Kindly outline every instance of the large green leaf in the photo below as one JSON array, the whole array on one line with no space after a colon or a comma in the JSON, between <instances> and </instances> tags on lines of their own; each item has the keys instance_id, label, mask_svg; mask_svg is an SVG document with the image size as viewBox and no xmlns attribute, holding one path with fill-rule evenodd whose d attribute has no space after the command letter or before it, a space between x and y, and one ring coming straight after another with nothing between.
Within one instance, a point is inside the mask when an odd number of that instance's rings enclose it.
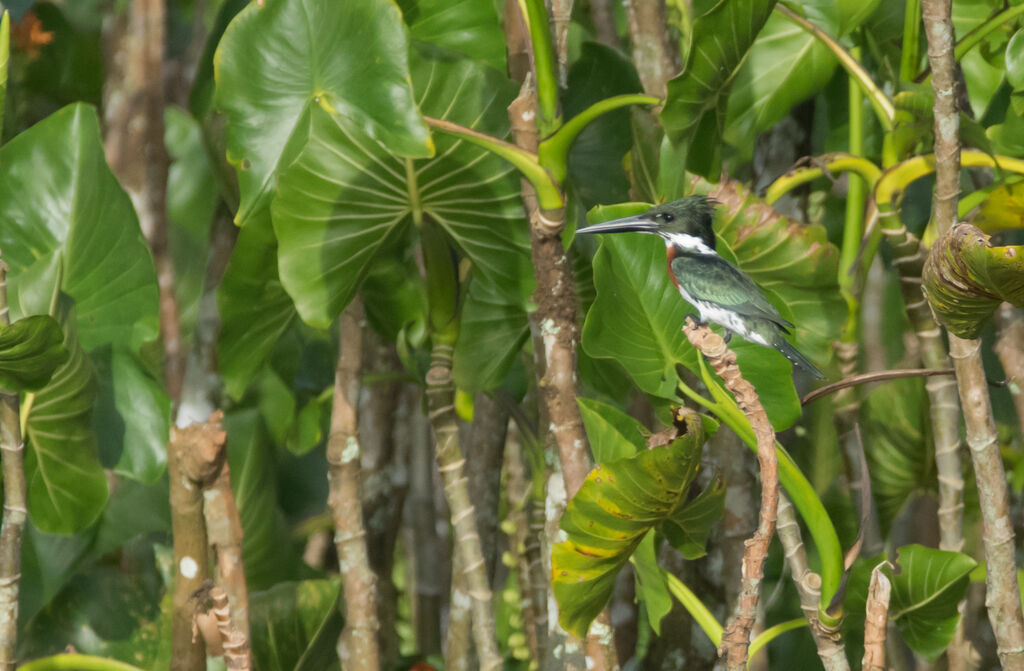
<instances>
[{"instance_id":1,"label":"large green leaf","mask_svg":"<svg viewBox=\"0 0 1024 671\"><path fill-rule=\"evenodd\" d=\"M472 280L462 305L459 333L455 348L453 362L453 372L457 386L467 392L490 390L501 384L529 335L529 328L527 315L522 306L511 304L501 296L492 284Z\"/></svg>"},{"instance_id":2,"label":"large green leaf","mask_svg":"<svg viewBox=\"0 0 1024 671\"><path fill-rule=\"evenodd\" d=\"M656 635L660 635L660 625L663 618L671 611L672 601L665 578L657 562L657 555L655 541L656 534L648 533L638 545L630 560L634 567L636 590L638 600L643 604L650 624Z\"/></svg>"},{"instance_id":3,"label":"large green leaf","mask_svg":"<svg viewBox=\"0 0 1024 671\"><path fill-rule=\"evenodd\" d=\"M319 640L325 627L330 629L335 643L344 622L338 609L338 582L327 580L307 580L301 582L281 583L266 591L251 593L250 617L254 659L259 668L269 671L290 671L296 668L311 644ZM324 664L317 667L326 671L339 668L336 655L332 655L330 660L323 660Z\"/></svg>"},{"instance_id":4,"label":"large green leaf","mask_svg":"<svg viewBox=\"0 0 1024 671\"><path fill-rule=\"evenodd\" d=\"M768 19L736 74L729 96L725 138L745 156L751 156L756 135L775 124L795 105L812 96L830 80L837 64L836 58L826 46L799 26L777 13L773 13ZM831 35L838 36L840 20L839 8L833 0L803 0L799 6L815 24Z\"/></svg>"},{"instance_id":5,"label":"large green leaf","mask_svg":"<svg viewBox=\"0 0 1024 671\"><path fill-rule=\"evenodd\" d=\"M668 82L668 98L661 117L665 131L676 152L676 170L688 169L709 178L717 178L717 166L721 154L719 146L730 88L749 49L770 15L777 0L732 0L714 3L695 19L687 40L685 63L680 74Z\"/></svg>"},{"instance_id":6,"label":"large green leaf","mask_svg":"<svg viewBox=\"0 0 1024 671\"><path fill-rule=\"evenodd\" d=\"M725 483L717 476L698 496L691 501L677 514L663 524L662 530L669 542L689 560L697 559L705 555L707 542L710 537L713 525L722 517L725 507Z\"/></svg>"},{"instance_id":7,"label":"large green leaf","mask_svg":"<svg viewBox=\"0 0 1024 671\"><path fill-rule=\"evenodd\" d=\"M267 204L277 172L312 141L309 114L314 110L380 142L399 155L421 157L433 154L430 136L413 100L407 64L408 38L397 4L383 0L367 0L359 2L332 2L324 0L269 0L252 4L238 14L224 32L214 59L216 85L215 106L226 113L228 124L228 157L238 170L242 201L235 221L245 224L253 213Z\"/></svg>"},{"instance_id":8,"label":"large green leaf","mask_svg":"<svg viewBox=\"0 0 1024 671\"><path fill-rule=\"evenodd\" d=\"M553 589L558 606L560 624L569 632L582 637L610 596L618 573L647 534L667 521L677 519L686 508L689 489L699 470L701 449L705 435L700 419L695 417L687 422L688 432L667 446L640 451L634 456L607 462L592 470L560 519L560 528L568 534L567 540L554 546L552 550Z\"/></svg>"},{"instance_id":9,"label":"large green leaf","mask_svg":"<svg viewBox=\"0 0 1024 671\"><path fill-rule=\"evenodd\" d=\"M101 435L104 455L117 455L108 462L124 475L152 482L164 467L170 403L161 386L156 384L138 358L139 348L158 337L158 289L153 261L129 199L105 163L96 110L86 105L71 105L47 118L0 149L0 247L13 272L10 280L12 312L23 315L51 313L58 295L72 298L77 342L97 363L91 375L99 375L100 406L106 408ZM69 439L73 443L85 439L69 427ZM114 380L113 358L118 358L118 379ZM73 426L56 423L55 430ZM85 457L78 453L68 464Z\"/></svg>"},{"instance_id":10,"label":"large green leaf","mask_svg":"<svg viewBox=\"0 0 1024 671\"><path fill-rule=\"evenodd\" d=\"M960 618L957 607L967 590L970 572L977 566L977 562L965 554L934 549L918 545L900 547L897 560L901 570L897 575L890 575L892 590L889 615L912 650L929 661L936 660L951 642Z\"/></svg>"},{"instance_id":11,"label":"large green leaf","mask_svg":"<svg viewBox=\"0 0 1024 671\"><path fill-rule=\"evenodd\" d=\"M51 317L43 315L21 318L8 326L0 324L0 388L12 392L37 390L46 385L59 365L68 360L68 353L63 346L64 339L59 323Z\"/></svg>"},{"instance_id":12,"label":"large green leaf","mask_svg":"<svg viewBox=\"0 0 1024 671\"><path fill-rule=\"evenodd\" d=\"M97 519L103 510L108 495L107 480L97 455L96 437L92 429L92 410L96 392L92 364L77 342L72 314L64 318L65 337L64 346L71 356L55 373L49 384L25 402L28 412L26 431L28 446L25 461L25 470L28 483L28 506L33 521L40 530L50 533L70 534L88 527Z\"/></svg>"},{"instance_id":13,"label":"large green leaf","mask_svg":"<svg viewBox=\"0 0 1024 671\"><path fill-rule=\"evenodd\" d=\"M989 247L989 237L970 224L958 224L932 245L922 275L922 287L937 320L954 334L962 338L976 338L1002 300L1019 307L1024 306L1024 246Z\"/></svg>"},{"instance_id":14,"label":"large green leaf","mask_svg":"<svg viewBox=\"0 0 1024 671\"><path fill-rule=\"evenodd\" d=\"M664 244L657 237L640 235L606 235L593 261L597 298L587 314L582 336L582 348L592 357L613 359L619 362L643 391L666 399L675 399L678 381L676 365L681 364L700 375L696 353L681 331L686 314L696 312L680 296L666 272ZM745 377L754 385L773 425L780 430L792 424L800 415L800 406L792 380L791 366L784 356L774 350L735 338L731 344ZM597 208L594 221L606 219L603 213L614 213L613 208Z\"/></svg>"},{"instance_id":15,"label":"large green leaf","mask_svg":"<svg viewBox=\"0 0 1024 671\"><path fill-rule=\"evenodd\" d=\"M506 72L505 38L493 0L397 0L408 26L412 39L431 43L461 53L498 71Z\"/></svg>"},{"instance_id":16,"label":"large green leaf","mask_svg":"<svg viewBox=\"0 0 1024 671\"><path fill-rule=\"evenodd\" d=\"M239 400L259 368L265 364L278 339L298 317L291 299L282 287L277 270L277 243L274 237L268 210L261 210L239 234L224 276L218 289L218 304L222 325L218 338L218 362L228 395Z\"/></svg>"},{"instance_id":17,"label":"large green leaf","mask_svg":"<svg viewBox=\"0 0 1024 671\"><path fill-rule=\"evenodd\" d=\"M872 493L876 504L883 534L887 534L893 521L905 503L915 494L935 487L934 461L931 443L925 433L927 410L923 381L916 379L894 381L872 390L862 407L866 457L871 478Z\"/></svg>"},{"instance_id":18,"label":"large green leaf","mask_svg":"<svg viewBox=\"0 0 1024 671\"><path fill-rule=\"evenodd\" d=\"M158 290L152 257L140 230L130 201L106 165L98 120L93 107L77 104L66 107L10 141L0 149L0 248L11 269L10 285L12 292L43 296L43 311L58 288L75 300L78 340L87 352L104 345L135 350L158 336ZM32 276L32 287L23 286L26 273ZM20 303L40 304L22 297Z\"/></svg>"},{"instance_id":19,"label":"large green leaf","mask_svg":"<svg viewBox=\"0 0 1024 671\"><path fill-rule=\"evenodd\" d=\"M438 136L438 156L420 163L390 155L380 145L341 118L313 106L302 115L301 124L309 141L281 177L273 206L273 224L279 243L280 277L305 322L323 328L348 304L377 254L424 216L437 222L463 254L472 260L476 276L491 282L509 304L523 304L531 289L527 230L523 224L519 182L511 166L485 149L450 136ZM457 61L434 50L418 50L412 74L422 112L501 138L508 126L506 108L515 91L503 75L465 60Z\"/></svg>"}]
</instances>

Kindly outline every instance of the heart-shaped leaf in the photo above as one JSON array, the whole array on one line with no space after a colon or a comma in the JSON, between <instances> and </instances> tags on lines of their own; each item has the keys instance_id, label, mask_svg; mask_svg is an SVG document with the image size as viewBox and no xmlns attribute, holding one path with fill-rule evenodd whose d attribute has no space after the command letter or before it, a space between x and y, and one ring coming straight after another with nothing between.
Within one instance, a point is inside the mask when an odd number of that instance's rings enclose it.
<instances>
[{"instance_id":1,"label":"heart-shaped leaf","mask_svg":"<svg viewBox=\"0 0 1024 671\"><path fill-rule=\"evenodd\" d=\"M713 3L703 14L695 17L685 52L686 58L682 72L668 82L668 98L661 116L662 124L670 141L676 150L677 171L688 169L709 178L717 178L717 165L720 160L720 141L730 87L749 49L770 15L777 0L733 0ZM698 165L693 156L700 156L702 161Z\"/></svg>"},{"instance_id":2,"label":"heart-shaped leaf","mask_svg":"<svg viewBox=\"0 0 1024 671\"><path fill-rule=\"evenodd\" d=\"M313 109L378 141L399 155L421 157L433 154L430 137L415 104L409 84L407 31L396 3L385 0L368 0L361 2L324 2L320 0L270 0L249 5L234 18L222 36L214 59L216 87L215 106L225 112L228 122L227 155L238 171L241 201L235 221L242 224L268 203L277 173L313 140L308 119Z\"/></svg>"},{"instance_id":3,"label":"heart-shaped leaf","mask_svg":"<svg viewBox=\"0 0 1024 671\"><path fill-rule=\"evenodd\" d=\"M569 632L582 637L592 621L606 604L618 573L645 536L653 529L685 511L690 487L699 470L701 447L705 439L705 432L700 419L692 416L687 421L687 433L666 446L639 451L636 455L597 466L586 478L581 488L569 503L560 521L560 528L568 534L569 539L552 547L553 591L559 607L559 623Z\"/></svg>"},{"instance_id":4,"label":"heart-shaped leaf","mask_svg":"<svg viewBox=\"0 0 1024 671\"><path fill-rule=\"evenodd\" d=\"M37 390L46 385L57 368L68 359L68 353L63 346L64 337L58 322L51 317L44 315L21 318L8 326L0 325L0 388L10 392Z\"/></svg>"},{"instance_id":5,"label":"heart-shaped leaf","mask_svg":"<svg viewBox=\"0 0 1024 671\"><path fill-rule=\"evenodd\" d=\"M281 176L273 206L273 224L279 243L278 261L282 281L305 322L323 329L350 301L376 255L426 216L440 225L461 253L472 261L476 276L491 282L509 304L523 304L531 290L528 230L524 227L519 183L513 168L489 151L452 136L439 136L437 157L419 162L390 155L379 144L340 117L313 106L301 117L308 142ZM417 50L412 74L419 106L425 114L446 119L497 137L504 136L508 125L506 109L515 89L500 73L433 51Z\"/></svg>"},{"instance_id":6,"label":"heart-shaped leaf","mask_svg":"<svg viewBox=\"0 0 1024 671\"><path fill-rule=\"evenodd\" d=\"M922 275L922 288L938 321L960 338L976 338L1002 300L1019 307L1024 306L1024 246L990 247L988 236L972 225L957 224L932 245Z\"/></svg>"},{"instance_id":7,"label":"heart-shaped leaf","mask_svg":"<svg viewBox=\"0 0 1024 671\"><path fill-rule=\"evenodd\" d=\"M969 574L978 565L975 560L963 553L943 551L918 545L907 545L898 550L898 561L901 571L895 575L889 574L892 581L892 594L890 604L890 619L895 622L907 644L918 654L930 661L936 660L951 642L960 618L957 606L964 597L969 583Z\"/></svg>"}]
</instances>

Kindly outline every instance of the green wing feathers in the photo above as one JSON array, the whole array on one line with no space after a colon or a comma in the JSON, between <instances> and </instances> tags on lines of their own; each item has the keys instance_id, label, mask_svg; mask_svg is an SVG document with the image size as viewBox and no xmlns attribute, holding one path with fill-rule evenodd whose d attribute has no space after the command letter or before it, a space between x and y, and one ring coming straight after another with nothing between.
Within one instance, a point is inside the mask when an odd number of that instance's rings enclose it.
<instances>
[{"instance_id":1,"label":"green wing feathers","mask_svg":"<svg viewBox=\"0 0 1024 671\"><path fill-rule=\"evenodd\" d=\"M765 298L756 284L741 271L722 259L714 256L695 254L681 254L672 260L671 269L680 287L694 299L716 303L732 310L745 317L761 318L772 322L787 332L794 325L782 318L777 309Z\"/></svg>"}]
</instances>

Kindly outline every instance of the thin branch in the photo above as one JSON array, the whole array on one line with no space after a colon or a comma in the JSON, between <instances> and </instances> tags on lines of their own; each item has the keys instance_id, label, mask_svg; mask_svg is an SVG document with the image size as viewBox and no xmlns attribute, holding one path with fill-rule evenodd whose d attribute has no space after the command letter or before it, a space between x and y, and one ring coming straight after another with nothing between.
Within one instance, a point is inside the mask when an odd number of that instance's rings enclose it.
<instances>
[{"instance_id":1,"label":"thin branch","mask_svg":"<svg viewBox=\"0 0 1024 671\"><path fill-rule=\"evenodd\" d=\"M644 89L649 94L663 99L667 93L667 81L680 69L673 56L679 50L671 46L664 0L641 0L626 3L626 8L634 61Z\"/></svg>"},{"instance_id":2,"label":"thin branch","mask_svg":"<svg viewBox=\"0 0 1024 671\"><path fill-rule=\"evenodd\" d=\"M21 554L24 531L27 520L27 485L24 469L24 446L19 417L19 397L17 393L0 393L0 456L4 497L2 523L0 530L0 670L13 671L17 665L18 608L21 571ZM8 267L4 261L0 260L0 325L9 326L10 318L6 287Z\"/></svg>"},{"instance_id":3,"label":"thin branch","mask_svg":"<svg viewBox=\"0 0 1024 671\"><path fill-rule=\"evenodd\" d=\"M336 366L330 428L326 451L330 492L328 500L335 528L335 542L342 579L347 620L339 642L339 657L343 667L357 671L378 671L380 667L377 634L379 627L376 608L376 577L369 565L361 499L361 473L357 410L360 385L359 374L362 358L362 333L364 318L362 302L357 297L343 311L339 320L339 353Z\"/></svg>"},{"instance_id":4,"label":"thin branch","mask_svg":"<svg viewBox=\"0 0 1024 671\"><path fill-rule=\"evenodd\" d=\"M779 500L778 464L775 448L775 433L753 386L742 377L734 353L728 349L724 340L707 326L698 326L692 317L687 317L683 332L694 347L705 356L750 422L757 440L757 451L762 479L761 504L758 527L751 539L747 541L743 559L742 587L733 615L725 629L719 651L726 659L727 668L731 671L746 671L751 631L755 623L764 567L776 523Z\"/></svg>"},{"instance_id":5,"label":"thin branch","mask_svg":"<svg viewBox=\"0 0 1024 671\"><path fill-rule=\"evenodd\" d=\"M956 372L951 368L944 369L898 369L868 372L854 375L816 389L806 394L801 400L801 405L805 405L843 389L853 386L897 379L913 377L950 376Z\"/></svg>"}]
</instances>

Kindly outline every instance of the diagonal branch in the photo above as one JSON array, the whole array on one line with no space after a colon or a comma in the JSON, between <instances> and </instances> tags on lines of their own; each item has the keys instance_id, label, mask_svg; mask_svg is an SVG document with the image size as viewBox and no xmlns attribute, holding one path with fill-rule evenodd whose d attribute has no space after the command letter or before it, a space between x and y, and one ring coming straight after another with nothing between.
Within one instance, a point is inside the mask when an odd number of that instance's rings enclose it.
<instances>
[{"instance_id":1,"label":"diagonal branch","mask_svg":"<svg viewBox=\"0 0 1024 671\"><path fill-rule=\"evenodd\" d=\"M757 440L757 451L762 479L761 504L758 527L751 539L747 540L744 553L741 590L733 615L724 632L719 654L726 658L727 668L731 671L746 671L751 631L755 623L762 578L770 544L775 531L779 502L778 462L775 447L775 433L753 386L743 378L736 362L736 355L728 349L724 340L705 325L697 325L692 317L687 317L683 331L690 343L704 355L713 369L736 400L737 404L749 420Z\"/></svg>"}]
</instances>

